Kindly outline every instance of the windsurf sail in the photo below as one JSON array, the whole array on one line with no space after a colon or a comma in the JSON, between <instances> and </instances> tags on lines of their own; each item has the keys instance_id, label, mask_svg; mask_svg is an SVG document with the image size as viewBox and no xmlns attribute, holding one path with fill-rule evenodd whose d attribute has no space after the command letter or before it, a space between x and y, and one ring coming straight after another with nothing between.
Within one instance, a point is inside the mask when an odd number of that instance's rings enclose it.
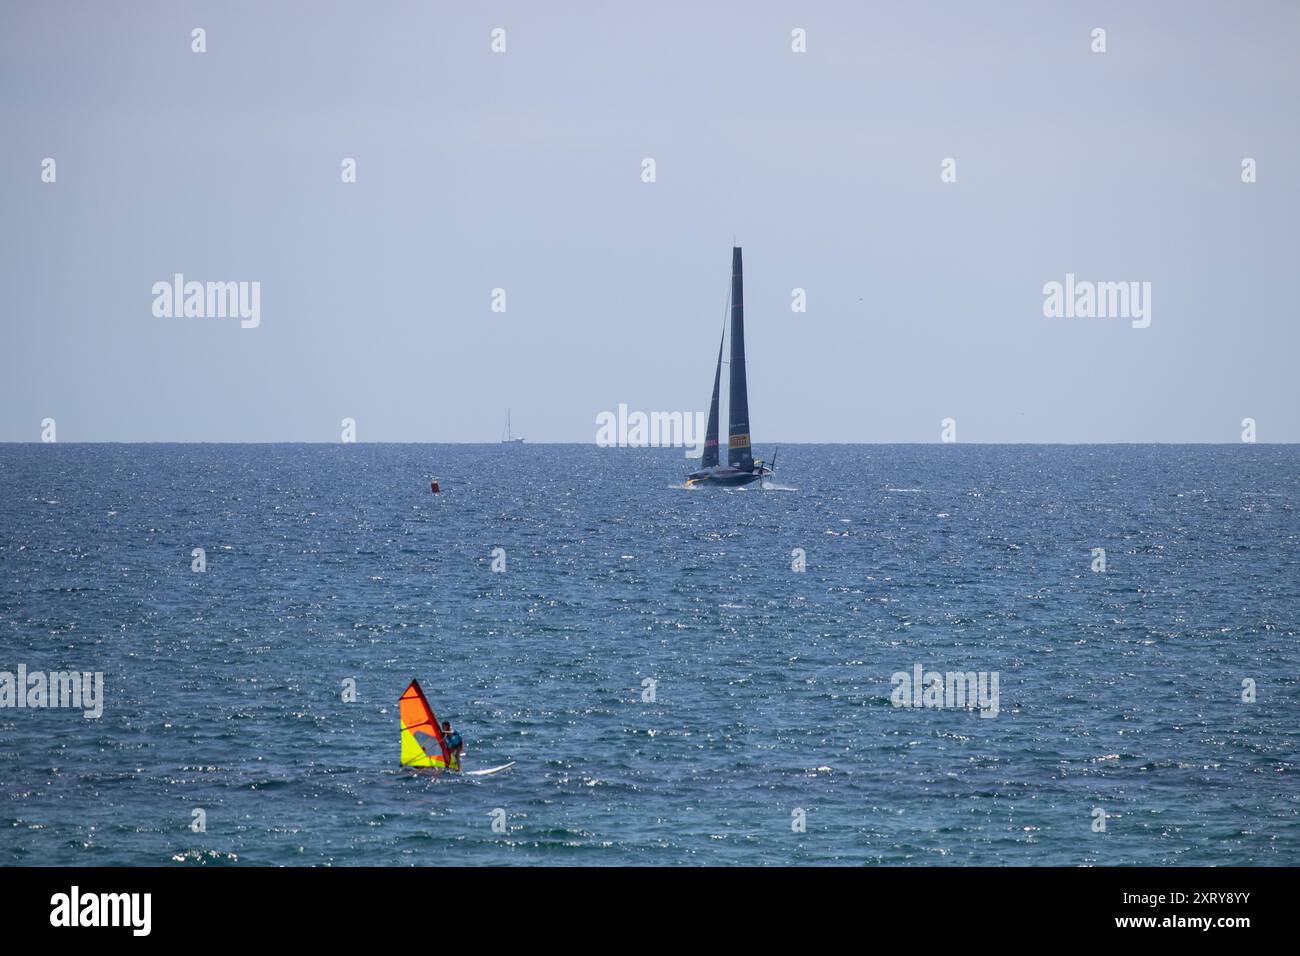
<instances>
[{"instance_id":1,"label":"windsurf sail","mask_svg":"<svg viewBox=\"0 0 1300 956\"><path fill-rule=\"evenodd\" d=\"M458 769L444 739L439 723L417 680L413 680L400 698L399 705L401 729L401 766L433 767ZM437 745L437 753L431 753L416 735L432 739Z\"/></svg>"},{"instance_id":2,"label":"windsurf sail","mask_svg":"<svg viewBox=\"0 0 1300 956\"><path fill-rule=\"evenodd\" d=\"M740 247L733 247L733 264L731 302L731 339L729 405L729 434L728 465L746 471L752 471L754 465L749 430L744 332L742 252Z\"/></svg>"}]
</instances>

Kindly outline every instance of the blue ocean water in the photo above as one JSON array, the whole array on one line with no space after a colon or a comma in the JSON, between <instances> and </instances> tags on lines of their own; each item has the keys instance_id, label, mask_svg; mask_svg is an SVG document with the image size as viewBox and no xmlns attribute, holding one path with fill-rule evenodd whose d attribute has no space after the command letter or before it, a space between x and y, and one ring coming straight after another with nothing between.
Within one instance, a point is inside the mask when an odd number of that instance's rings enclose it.
<instances>
[{"instance_id":1,"label":"blue ocean water","mask_svg":"<svg viewBox=\"0 0 1300 956\"><path fill-rule=\"evenodd\" d=\"M1295 446L786 446L774 490L684 490L682 452L581 446L343 445L0 445L0 669L103 671L104 716L87 721L78 710L0 709L0 864L1099 864L1300 864L1298 687L1300 449ZM518 763L495 778L435 777L398 768L397 698L412 676L467 739L469 768ZM998 672L999 712L892 706L892 673L925 670ZM208 570L191 571L191 550L202 547ZM1244 680L1255 681L1256 702L1242 701ZM1106 571L1092 570L1097 547L1106 549ZM492 571L495 548L504 549L505 573ZM206 813L206 832L191 829L196 808ZM345 681L355 680L358 700L343 702Z\"/></svg>"}]
</instances>

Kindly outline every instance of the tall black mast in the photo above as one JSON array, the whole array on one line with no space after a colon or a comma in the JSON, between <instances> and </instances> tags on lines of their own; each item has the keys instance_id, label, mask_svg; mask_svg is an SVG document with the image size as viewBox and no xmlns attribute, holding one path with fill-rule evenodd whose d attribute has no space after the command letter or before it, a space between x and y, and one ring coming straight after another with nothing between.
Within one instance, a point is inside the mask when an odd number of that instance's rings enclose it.
<instances>
[{"instance_id":1,"label":"tall black mast","mask_svg":"<svg viewBox=\"0 0 1300 956\"><path fill-rule=\"evenodd\" d=\"M753 463L749 426L744 338L742 251L740 247L733 247L731 308L731 330L728 465L748 471L753 469Z\"/></svg>"}]
</instances>

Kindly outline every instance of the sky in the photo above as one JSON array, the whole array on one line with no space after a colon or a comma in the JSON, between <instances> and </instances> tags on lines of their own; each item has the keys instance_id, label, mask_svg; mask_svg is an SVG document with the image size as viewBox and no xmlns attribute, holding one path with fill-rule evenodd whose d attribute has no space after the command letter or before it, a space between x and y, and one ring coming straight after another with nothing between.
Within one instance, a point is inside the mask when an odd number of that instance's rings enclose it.
<instances>
[{"instance_id":1,"label":"sky","mask_svg":"<svg viewBox=\"0 0 1300 956\"><path fill-rule=\"evenodd\" d=\"M593 442L602 410L706 411L734 243L743 247L751 433L755 442L937 442L949 417L961 442L1238 442L1248 416L1260 442L1300 442L1296 274L1300 212L1300 5L1292 2L544 3L131 3L6 1L0 20L0 441L38 441L49 417L60 441L338 441L349 417L360 441L496 442L511 409L514 432L534 441ZM1150 325L1138 329L1128 318L1044 316L1045 284L1078 281L1150 283ZM154 284L186 281L260 283L260 320L156 315ZM343 182L343 160L356 160L356 182ZM206 52L193 52L193 29L205 30ZM794 289L806 292L806 312L792 310Z\"/></svg>"}]
</instances>

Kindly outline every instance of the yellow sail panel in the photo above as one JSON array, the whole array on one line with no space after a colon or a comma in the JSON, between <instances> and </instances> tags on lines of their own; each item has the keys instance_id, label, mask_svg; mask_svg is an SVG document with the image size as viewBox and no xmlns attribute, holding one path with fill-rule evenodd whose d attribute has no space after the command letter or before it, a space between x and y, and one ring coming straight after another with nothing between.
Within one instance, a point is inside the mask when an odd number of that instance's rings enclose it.
<instances>
[{"instance_id":1,"label":"yellow sail panel","mask_svg":"<svg viewBox=\"0 0 1300 956\"><path fill-rule=\"evenodd\" d=\"M401 732L401 765L409 766L445 767L445 763L441 755L432 756L425 752L409 729L403 726Z\"/></svg>"}]
</instances>

